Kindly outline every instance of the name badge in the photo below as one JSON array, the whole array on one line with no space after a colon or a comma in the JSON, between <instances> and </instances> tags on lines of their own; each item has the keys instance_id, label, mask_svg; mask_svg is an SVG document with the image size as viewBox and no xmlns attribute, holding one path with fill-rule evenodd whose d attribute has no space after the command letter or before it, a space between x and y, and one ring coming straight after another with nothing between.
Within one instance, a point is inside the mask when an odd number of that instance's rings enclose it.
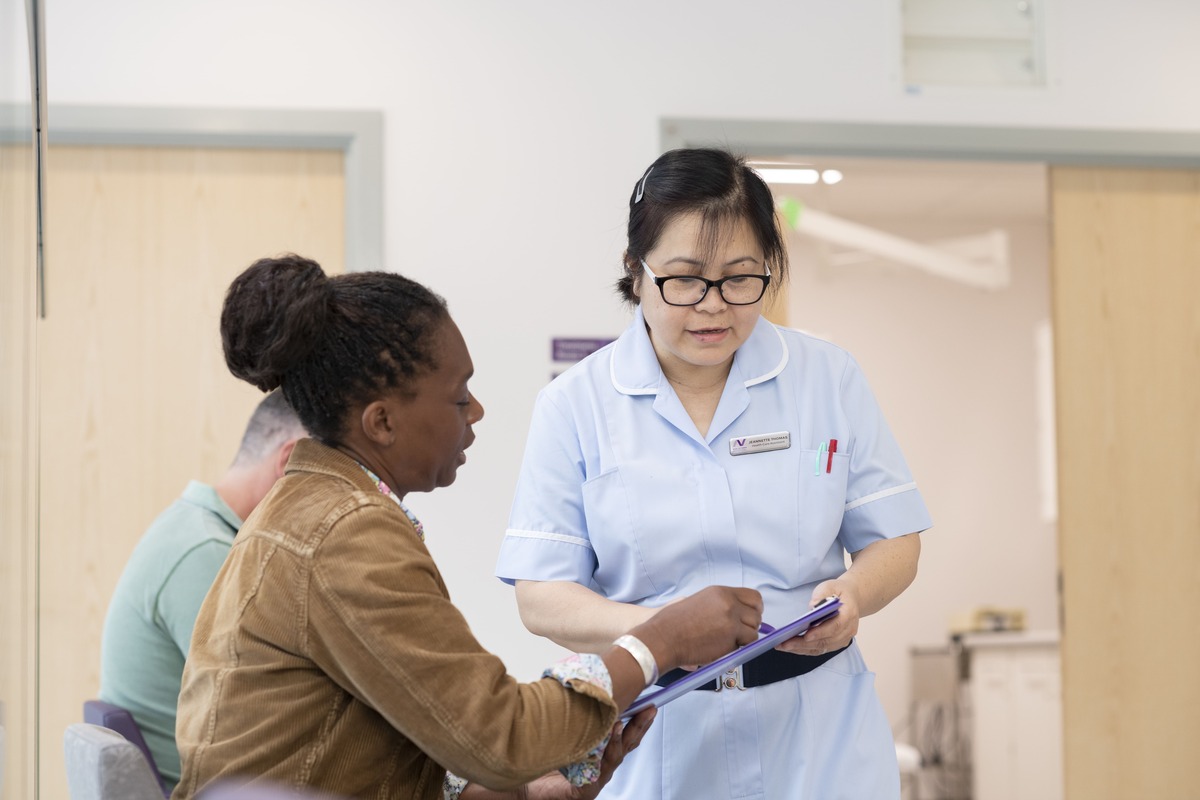
<instances>
[{"instance_id":1,"label":"name badge","mask_svg":"<svg viewBox=\"0 0 1200 800\"><path fill-rule=\"evenodd\" d=\"M786 431L731 438L729 442L730 454L734 456L786 449L790 448L790 433Z\"/></svg>"}]
</instances>

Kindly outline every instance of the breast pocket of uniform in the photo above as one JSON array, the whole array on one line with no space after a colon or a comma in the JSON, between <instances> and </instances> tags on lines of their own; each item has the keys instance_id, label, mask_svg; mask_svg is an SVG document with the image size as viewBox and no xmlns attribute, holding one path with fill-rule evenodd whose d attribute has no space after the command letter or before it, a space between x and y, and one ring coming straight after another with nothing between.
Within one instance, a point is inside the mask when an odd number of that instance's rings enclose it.
<instances>
[{"instance_id":1,"label":"breast pocket of uniform","mask_svg":"<svg viewBox=\"0 0 1200 800\"><path fill-rule=\"evenodd\" d=\"M765 574L769 583L787 587L793 587L825 578L830 563L842 561L837 539L844 509L848 471L848 457L837 452L831 460L824 449L790 448L785 450L736 457L729 470L736 494L741 496L737 516L738 540L744 559L748 559Z\"/></svg>"},{"instance_id":2,"label":"breast pocket of uniform","mask_svg":"<svg viewBox=\"0 0 1200 800\"><path fill-rule=\"evenodd\" d=\"M844 511L848 481L849 456L845 453L833 452L821 448L800 450L798 465L798 509L802 522L823 540L826 536L835 537L840 527Z\"/></svg>"}]
</instances>

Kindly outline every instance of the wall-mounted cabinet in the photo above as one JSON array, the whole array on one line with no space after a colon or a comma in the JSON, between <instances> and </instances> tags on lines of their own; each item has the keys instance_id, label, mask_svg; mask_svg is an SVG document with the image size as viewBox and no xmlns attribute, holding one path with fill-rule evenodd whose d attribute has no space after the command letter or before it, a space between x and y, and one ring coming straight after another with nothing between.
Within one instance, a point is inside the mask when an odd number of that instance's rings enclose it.
<instances>
[{"instance_id":1,"label":"wall-mounted cabinet","mask_svg":"<svg viewBox=\"0 0 1200 800\"><path fill-rule=\"evenodd\" d=\"M903 0L902 11L904 81L911 87L936 86L961 86L1029 87L1045 85L1040 6L1030 0Z\"/></svg>"}]
</instances>

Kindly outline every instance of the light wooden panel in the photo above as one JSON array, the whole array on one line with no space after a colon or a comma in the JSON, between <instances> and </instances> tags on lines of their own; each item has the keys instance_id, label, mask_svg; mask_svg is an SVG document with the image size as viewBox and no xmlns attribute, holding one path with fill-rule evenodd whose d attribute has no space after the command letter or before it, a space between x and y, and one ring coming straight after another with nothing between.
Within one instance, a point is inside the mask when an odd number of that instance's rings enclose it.
<instances>
[{"instance_id":1,"label":"light wooden panel","mask_svg":"<svg viewBox=\"0 0 1200 800\"><path fill-rule=\"evenodd\" d=\"M1069 800L1196 797L1200 789L1196 760L1200 739L1200 579L1196 578L1200 555L1200 172L1057 168L1052 170L1053 292L1057 379L1060 532L1064 617L1063 643L1065 772Z\"/></svg>"},{"instance_id":2,"label":"light wooden panel","mask_svg":"<svg viewBox=\"0 0 1200 800\"><path fill-rule=\"evenodd\" d=\"M35 447L36 413L33 374L36 353L35 332L36 205L33 155L29 147L0 146L0 705L0 726L3 730L0 795L15 798L33 797L34 722L32 690L34 670L34 562L36 485L32 474L36 464Z\"/></svg>"},{"instance_id":3,"label":"light wooden panel","mask_svg":"<svg viewBox=\"0 0 1200 800\"><path fill-rule=\"evenodd\" d=\"M64 726L80 719L82 701L99 690L99 638L108 601L125 561L148 523L180 494L189 478L215 481L231 461L250 412L262 394L229 375L221 354L218 320L224 292L233 277L258 257L294 251L316 259L329 271L342 271L344 190L341 152L174 148L52 147L48 159L47 316L39 330L42 368L40 795L44 798L66 798L61 739Z\"/></svg>"}]
</instances>

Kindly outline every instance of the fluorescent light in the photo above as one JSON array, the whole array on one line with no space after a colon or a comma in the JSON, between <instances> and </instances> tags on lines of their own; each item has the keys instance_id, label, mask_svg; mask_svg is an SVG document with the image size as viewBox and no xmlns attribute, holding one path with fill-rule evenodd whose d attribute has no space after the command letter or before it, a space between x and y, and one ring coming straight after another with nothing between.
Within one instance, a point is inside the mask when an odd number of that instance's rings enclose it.
<instances>
[{"instance_id":1,"label":"fluorescent light","mask_svg":"<svg viewBox=\"0 0 1200 800\"><path fill-rule=\"evenodd\" d=\"M834 169L826 169L821 172L821 178L824 183L829 184L835 184L841 181L844 175L838 170Z\"/></svg>"},{"instance_id":2,"label":"fluorescent light","mask_svg":"<svg viewBox=\"0 0 1200 800\"><path fill-rule=\"evenodd\" d=\"M756 170L763 179L770 184L804 184L809 185L819 183L820 175L816 169L808 168L795 169L779 168L757 168Z\"/></svg>"}]
</instances>

